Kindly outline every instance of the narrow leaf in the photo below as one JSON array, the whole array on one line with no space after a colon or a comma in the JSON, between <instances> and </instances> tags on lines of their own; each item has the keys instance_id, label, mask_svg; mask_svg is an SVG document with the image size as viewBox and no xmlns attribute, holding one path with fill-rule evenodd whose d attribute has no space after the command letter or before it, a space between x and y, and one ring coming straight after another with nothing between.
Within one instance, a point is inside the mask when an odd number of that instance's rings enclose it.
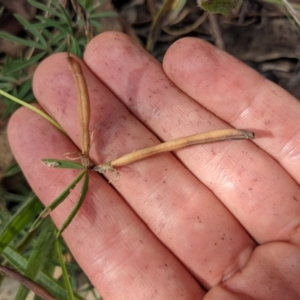
<instances>
[{"instance_id":1,"label":"narrow leaf","mask_svg":"<svg viewBox=\"0 0 300 300\"><path fill-rule=\"evenodd\" d=\"M100 24L98 20L91 19L90 22L93 27L99 30L102 30L103 29L103 25L101 23Z\"/></svg>"},{"instance_id":2,"label":"narrow leaf","mask_svg":"<svg viewBox=\"0 0 300 300\"><path fill-rule=\"evenodd\" d=\"M62 269L64 282L65 284L66 291L68 295L68 299L71 300L75 300L74 294L73 291L69 278L69 276L64 259L63 258L62 251L58 240L57 238L55 243L57 252L59 259L60 265Z\"/></svg>"},{"instance_id":3,"label":"narrow leaf","mask_svg":"<svg viewBox=\"0 0 300 300\"><path fill-rule=\"evenodd\" d=\"M74 36L71 36L71 44L70 53L71 53L79 57L82 57L82 53L83 53L82 49L81 49L77 38L74 38Z\"/></svg>"},{"instance_id":4,"label":"narrow leaf","mask_svg":"<svg viewBox=\"0 0 300 300\"><path fill-rule=\"evenodd\" d=\"M64 32L66 34L70 34L72 33L72 29L71 31L68 25L68 27L64 26L66 25L65 22L60 21L56 20L55 21L47 18L45 17L40 16L36 16L37 19L43 22L43 23L49 25L46 27L49 27L54 26L52 27L56 28L62 32Z\"/></svg>"},{"instance_id":5,"label":"narrow leaf","mask_svg":"<svg viewBox=\"0 0 300 300\"><path fill-rule=\"evenodd\" d=\"M97 19L101 18L114 17L118 17L118 13L117 13L113 11L102 11L104 12L99 12L91 13L90 15L90 19ZM97 20L98 22L100 21L98 20Z\"/></svg>"},{"instance_id":6,"label":"narrow leaf","mask_svg":"<svg viewBox=\"0 0 300 300\"><path fill-rule=\"evenodd\" d=\"M33 0L27 0L29 3L30 4L35 7L45 12L46 12L51 15L58 17L60 17L60 14L55 10L54 10L47 6L37 1Z\"/></svg>"},{"instance_id":7,"label":"narrow leaf","mask_svg":"<svg viewBox=\"0 0 300 300\"><path fill-rule=\"evenodd\" d=\"M32 78L31 78L27 80L22 83L18 92L18 96L19 98L23 98L27 103L27 99L25 99L26 95L27 97L30 96L31 98L32 92Z\"/></svg>"},{"instance_id":8,"label":"narrow leaf","mask_svg":"<svg viewBox=\"0 0 300 300\"><path fill-rule=\"evenodd\" d=\"M59 204L63 202L82 178L85 175L86 171L87 170L83 170L59 196L49 205L46 207L38 217L32 226L30 230L31 231L35 230L40 224L44 218L48 216L50 212L52 212Z\"/></svg>"},{"instance_id":9,"label":"narrow leaf","mask_svg":"<svg viewBox=\"0 0 300 300\"><path fill-rule=\"evenodd\" d=\"M49 251L54 242L54 226L50 219L46 222L45 222L39 235L30 254L30 256L26 268L27 269L23 271L23 275L32 280L36 280L38 274L44 265L48 257ZM33 281L33 285L29 286L23 283L25 286L21 286L18 291L16 298L19 299L26 299L29 292L26 286L34 292L39 295L40 289L45 290L34 282Z\"/></svg>"},{"instance_id":10,"label":"narrow leaf","mask_svg":"<svg viewBox=\"0 0 300 300\"><path fill-rule=\"evenodd\" d=\"M87 171L85 171L84 177L84 181L82 187L79 198L77 202L66 220L63 224L61 228L59 230L57 234L57 236L58 238L67 227L73 219L79 210L83 203L87 193L88 189L89 180L89 176Z\"/></svg>"},{"instance_id":11,"label":"narrow leaf","mask_svg":"<svg viewBox=\"0 0 300 300\"><path fill-rule=\"evenodd\" d=\"M34 106L29 104L24 101L17 98L9 94L2 90L0 90L0 94L17 103L21 105L26 107L35 112L41 116L48 121L58 129L64 133L66 133L65 132L61 126L53 119L48 115L41 110Z\"/></svg>"},{"instance_id":12,"label":"narrow leaf","mask_svg":"<svg viewBox=\"0 0 300 300\"><path fill-rule=\"evenodd\" d=\"M45 55L46 57L46 52L43 51L35 55L31 58L27 60L21 60L23 59L13 61L10 63L5 64L5 65L3 68L3 74L8 75L14 74L15 73L21 70L23 70L31 66L35 63L40 61Z\"/></svg>"},{"instance_id":13,"label":"narrow leaf","mask_svg":"<svg viewBox=\"0 0 300 300\"><path fill-rule=\"evenodd\" d=\"M0 38L2 38L18 44L23 45L27 47L40 49L41 50L45 50L43 46L38 43L31 40L28 40L14 36L14 35L9 34L5 32L0 32Z\"/></svg>"},{"instance_id":14,"label":"narrow leaf","mask_svg":"<svg viewBox=\"0 0 300 300\"><path fill-rule=\"evenodd\" d=\"M56 299L68 299L65 289L59 284L58 280L54 279L47 274L43 272L39 272L39 276L37 278L37 283L40 284L48 291L53 295L54 295ZM25 257L21 255L12 248L8 246L3 252L2 254L5 259L16 269L20 270L21 271L25 270L25 269L27 265L27 261ZM84 300L82 297L76 294L76 299L80 300Z\"/></svg>"},{"instance_id":15,"label":"narrow leaf","mask_svg":"<svg viewBox=\"0 0 300 300\"><path fill-rule=\"evenodd\" d=\"M56 6L57 8L61 13L61 19L62 23L68 26L69 34L73 33L72 32L72 21L69 14L65 8L59 3L57 1L53 1L52 4Z\"/></svg>"},{"instance_id":16,"label":"narrow leaf","mask_svg":"<svg viewBox=\"0 0 300 300\"><path fill-rule=\"evenodd\" d=\"M52 159L42 159L43 164L48 167L60 168L77 169L84 169L84 167L82 164L66 160Z\"/></svg>"},{"instance_id":17,"label":"narrow leaf","mask_svg":"<svg viewBox=\"0 0 300 300\"><path fill-rule=\"evenodd\" d=\"M20 232L36 217L37 212L41 209L42 205L41 204L36 197L33 197L23 205L12 217L8 223L4 226L0 235L0 253L2 253L5 248L16 236Z\"/></svg>"},{"instance_id":18,"label":"narrow leaf","mask_svg":"<svg viewBox=\"0 0 300 300\"><path fill-rule=\"evenodd\" d=\"M21 170L18 164L16 163L11 164L8 168L9 169L6 169L4 174L3 177L6 178L14 175L20 172L21 172ZM1 237L0 239L1 241Z\"/></svg>"},{"instance_id":19,"label":"narrow leaf","mask_svg":"<svg viewBox=\"0 0 300 300\"><path fill-rule=\"evenodd\" d=\"M65 43L60 43L56 49L55 47L55 51L56 53L63 52L67 52L67 43L63 42Z\"/></svg>"},{"instance_id":20,"label":"narrow leaf","mask_svg":"<svg viewBox=\"0 0 300 300\"><path fill-rule=\"evenodd\" d=\"M64 33L60 33L55 36L53 38L53 35L50 42L50 46L54 46L56 45L64 39L66 39L66 34Z\"/></svg>"},{"instance_id":21,"label":"narrow leaf","mask_svg":"<svg viewBox=\"0 0 300 300\"><path fill-rule=\"evenodd\" d=\"M46 49L47 47L47 43L46 41L40 32L40 30L31 27L30 24L25 18L18 14L14 14L14 17L23 25L24 29L31 33L35 38L37 38L43 48Z\"/></svg>"}]
</instances>

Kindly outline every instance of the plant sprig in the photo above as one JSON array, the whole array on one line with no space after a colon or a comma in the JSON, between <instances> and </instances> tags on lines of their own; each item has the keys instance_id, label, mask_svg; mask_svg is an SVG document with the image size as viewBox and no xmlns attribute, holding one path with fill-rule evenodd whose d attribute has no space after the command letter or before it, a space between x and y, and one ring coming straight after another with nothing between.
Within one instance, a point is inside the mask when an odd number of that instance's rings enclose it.
<instances>
[{"instance_id":1,"label":"plant sprig","mask_svg":"<svg viewBox=\"0 0 300 300\"><path fill-rule=\"evenodd\" d=\"M62 226L59 230L57 236L58 236L65 230L81 207L87 192L88 186L88 169L104 175L107 171L114 171L118 173L116 169L118 167L134 163L159 153L168 152L193 145L221 141L227 140L248 139L254 139L254 133L248 130L230 129L224 129L202 133L169 141L156 145L125 154L120 157L96 166L93 166L89 157L90 145L90 132L89 128L90 114L90 103L87 85L81 66L78 60L68 54L67 59L72 73L76 88L77 96L78 111L80 122L80 140L82 152L81 153L81 164L61 160L49 159L42 159L43 163L48 167L63 168L69 167L73 168L84 169L64 191L48 206L44 210L35 223L33 227L36 228L40 221L58 206L62 202L64 201L71 191L83 178L84 180L78 201Z\"/></svg>"}]
</instances>

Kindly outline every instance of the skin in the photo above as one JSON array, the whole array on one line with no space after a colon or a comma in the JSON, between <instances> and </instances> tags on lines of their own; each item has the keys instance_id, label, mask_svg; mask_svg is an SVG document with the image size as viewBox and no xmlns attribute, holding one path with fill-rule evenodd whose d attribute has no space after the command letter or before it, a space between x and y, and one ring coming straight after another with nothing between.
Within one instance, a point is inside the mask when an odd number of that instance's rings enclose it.
<instances>
[{"instance_id":1,"label":"skin","mask_svg":"<svg viewBox=\"0 0 300 300\"><path fill-rule=\"evenodd\" d=\"M236 59L201 40L192 38L181 39L172 45L165 56L162 66L128 37L120 33L108 32L95 37L86 48L82 66L89 90L91 105L90 131L94 132L90 157L97 164L109 161L129 152L165 141L206 131L234 127L255 131L256 140L229 141L193 146L171 153L165 153L118 169L120 177L117 181L114 173L107 173L107 180L91 171L89 191L83 206L63 235L75 258L105 299L300 299L300 239L299 235L300 211L300 142L300 103L279 87L268 81ZM33 82L34 91L39 104L64 127L69 138L32 112L22 108L11 118L8 130L11 147L30 184L40 199L47 206L72 180L79 171L48 168L41 163L42 158L65 159L65 152L79 151L80 131L74 82L64 54L56 54L46 59L36 70ZM67 200L50 215L60 227L77 199L78 193L77 187Z\"/></svg>"}]
</instances>

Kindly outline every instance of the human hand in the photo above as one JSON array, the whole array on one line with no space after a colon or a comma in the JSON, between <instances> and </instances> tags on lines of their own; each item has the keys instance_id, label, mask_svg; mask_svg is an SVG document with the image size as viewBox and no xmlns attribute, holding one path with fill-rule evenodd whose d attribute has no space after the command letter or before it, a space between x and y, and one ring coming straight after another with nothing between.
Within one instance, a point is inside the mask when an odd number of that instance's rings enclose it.
<instances>
[{"instance_id":1,"label":"human hand","mask_svg":"<svg viewBox=\"0 0 300 300\"><path fill-rule=\"evenodd\" d=\"M195 146L175 151L175 155L162 154L118 169L121 177L113 181L115 174L107 174L111 184L95 172L91 172L89 190L84 204L63 235L75 258L105 299L300 299L300 239L299 235L300 211L299 165L300 159L300 103L290 95L229 55L198 39L188 38L180 40L171 47L164 58L163 68L150 55L121 33L107 32L90 41L85 53L83 69L88 85L91 102L90 132L94 132L90 157L98 164L118 157L123 154L159 143L159 139L165 141L201 132L232 127L253 130L256 135L255 141L231 141ZM78 171L47 168L40 162L42 158L65 159L64 153L77 151L80 141L75 87L65 54L55 54L41 63L34 76L33 88L40 105L63 126L70 139L32 112L22 108L11 119L8 132L12 149L29 182L39 198L47 205L72 181ZM79 190L75 190L51 215L57 226L61 226L77 199Z\"/></svg>"}]
</instances>

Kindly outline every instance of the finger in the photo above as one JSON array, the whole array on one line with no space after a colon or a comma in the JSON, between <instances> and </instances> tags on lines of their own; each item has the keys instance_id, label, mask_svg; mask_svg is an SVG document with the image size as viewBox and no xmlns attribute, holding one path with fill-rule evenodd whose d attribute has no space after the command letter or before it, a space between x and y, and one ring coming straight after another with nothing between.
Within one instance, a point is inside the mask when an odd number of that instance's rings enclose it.
<instances>
[{"instance_id":1,"label":"finger","mask_svg":"<svg viewBox=\"0 0 300 300\"><path fill-rule=\"evenodd\" d=\"M286 171L266 153L249 141L233 141L187 148L176 152L181 161L207 186L213 191L255 239L260 243L276 240L290 240L299 243L298 230L300 219L300 192L299 187ZM223 128L229 125L175 87L163 73L159 64L124 35L117 33L106 33L95 38L89 45L86 51L85 60L96 75L122 100L124 104L158 136L163 140L168 140L204 131ZM221 96L225 92L216 85L211 94L205 95L210 99ZM200 78L213 79L214 68L210 73L206 72L202 77L200 72ZM240 64L235 67L242 75L246 67ZM244 77L246 81L254 81L257 75L253 74L254 80L251 76ZM247 125L240 122L240 126L247 129ZM214 209L215 202L211 202L210 209ZM186 60L187 52L186 55L176 59ZM188 86L190 80L186 80L185 85ZM201 57L201 47L198 52ZM236 91L232 88L233 96ZM226 220L227 216L221 219Z\"/></svg>"},{"instance_id":2,"label":"finger","mask_svg":"<svg viewBox=\"0 0 300 300\"><path fill-rule=\"evenodd\" d=\"M209 190L205 187L184 167L170 154L164 154L119 169L120 179L114 180L116 174L108 174L114 186L158 238L186 265L202 284L208 287L215 284L241 266L248 258L254 246L254 242L239 224ZM120 101L115 98L83 64L83 71L88 84L91 106L91 118L90 129L94 137L94 141L90 154L96 163L108 161L128 152L158 143L158 139L129 112ZM73 116L76 114L76 98L73 80L64 55L56 55L43 62L37 71L34 82L35 93L40 102L59 122L78 145L79 142L79 127ZM116 67L113 72L118 73L120 69Z\"/></svg>"},{"instance_id":3,"label":"finger","mask_svg":"<svg viewBox=\"0 0 300 300\"><path fill-rule=\"evenodd\" d=\"M159 293L160 298L173 299L177 298L190 299L201 298L203 293L196 281L178 261L155 237L140 219L133 212L124 201L103 178L91 172L88 194L82 207L67 229L63 233L65 239L75 258L105 299L152 299ZM48 168L41 163L41 159L46 157L63 159L66 152L78 150L73 143L64 135L46 121L27 109L21 109L10 120L8 131L10 143L15 156L37 196L47 205L73 180L78 171L62 169ZM58 227L64 222L78 198L79 190L77 187L71 194L51 215Z\"/></svg>"},{"instance_id":4,"label":"finger","mask_svg":"<svg viewBox=\"0 0 300 300\"><path fill-rule=\"evenodd\" d=\"M300 103L296 99L274 83L264 79L257 73L249 67L241 66L241 62L229 55L198 39L187 38L179 41L170 48L164 59L164 69L169 78L191 97L224 120L236 127L252 128L256 133L257 137L255 142L277 160L295 179L299 184L300 180L300 174L298 166L295 162L299 160L300 152L300 126L298 121L300 116ZM201 76L201 74L209 74L209 76Z\"/></svg>"}]
</instances>

